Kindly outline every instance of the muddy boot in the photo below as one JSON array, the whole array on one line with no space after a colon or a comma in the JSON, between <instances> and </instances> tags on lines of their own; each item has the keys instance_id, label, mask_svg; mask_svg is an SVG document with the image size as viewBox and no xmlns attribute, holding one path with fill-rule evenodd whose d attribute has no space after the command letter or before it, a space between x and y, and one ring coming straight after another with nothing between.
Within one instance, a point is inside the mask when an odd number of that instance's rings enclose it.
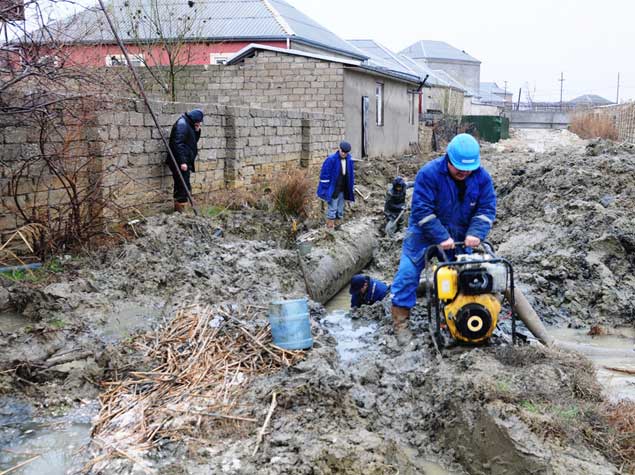
<instances>
[{"instance_id":1,"label":"muddy boot","mask_svg":"<svg viewBox=\"0 0 635 475\"><path fill-rule=\"evenodd\" d=\"M326 228L329 230L333 230L335 227L335 220L329 219L327 219L326 222Z\"/></svg>"},{"instance_id":2,"label":"muddy boot","mask_svg":"<svg viewBox=\"0 0 635 475\"><path fill-rule=\"evenodd\" d=\"M334 222L334 228L335 230L339 230L340 229L342 224L342 220L340 219L336 219Z\"/></svg>"},{"instance_id":3,"label":"muddy boot","mask_svg":"<svg viewBox=\"0 0 635 475\"><path fill-rule=\"evenodd\" d=\"M175 212L182 213L184 213L186 209L187 205L187 203L179 202L175 201L174 204L174 208Z\"/></svg>"},{"instance_id":4,"label":"muddy boot","mask_svg":"<svg viewBox=\"0 0 635 475\"><path fill-rule=\"evenodd\" d=\"M403 347L409 345L413 342L413 336L408 324L410 311L408 308L392 306L391 312L392 314L395 336L399 344Z\"/></svg>"}]
</instances>

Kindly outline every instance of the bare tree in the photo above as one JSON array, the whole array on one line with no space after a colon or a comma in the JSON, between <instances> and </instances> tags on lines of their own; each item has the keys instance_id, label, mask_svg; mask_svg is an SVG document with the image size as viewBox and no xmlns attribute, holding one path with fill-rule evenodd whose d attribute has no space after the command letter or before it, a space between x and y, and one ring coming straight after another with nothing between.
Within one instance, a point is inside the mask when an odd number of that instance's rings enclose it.
<instances>
[{"instance_id":1,"label":"bare tree","mask_svg":"<svg viewBox=\"0 0 635 475\"><path fill-rule=\"evenodd\" d=\"M23 5L25 15L16 14L15 0L10 0L13 4L8 6L1 2L2 27L5 38L0 47L0 134L6 138L0 148L1 179L5 210L17 217L16 223L37 224L46 229L36 253L42 255L86 240L103 229L102 217L104 208L112 203L111 196L106 195L101 185L105 173L102 169L103 151L95 151L90 136L96 111L106 106L105 100L99 91L105 90L98 75L81 65L74 65L69 61L68 38L59 36L60 27L69 32L69 21L55 22L41 0L27 0ZM70 0L52 0L49 4L56 8L72 7L76 4Z\"/></svg>"},{"instance_id":2,"label":"bare tree","mask_svg":"<svg viewBox=\"0 0 635 475\"><path fill-rule=\"evenodd\" d=\"M173 102L177 100L178 80L181 73L187 65L191 64L194 52L194 43L190 40L200 38L200 33L197 4L192 0L181 0L165 3L160 0L126 0L114 14L119 17L118 23L120 27L125 24L129 25L129 29L123 32L136 46L136 60L145 67L147 74ZM120 20L127 17L126 22Z\"/></svg>"}]
</instances>

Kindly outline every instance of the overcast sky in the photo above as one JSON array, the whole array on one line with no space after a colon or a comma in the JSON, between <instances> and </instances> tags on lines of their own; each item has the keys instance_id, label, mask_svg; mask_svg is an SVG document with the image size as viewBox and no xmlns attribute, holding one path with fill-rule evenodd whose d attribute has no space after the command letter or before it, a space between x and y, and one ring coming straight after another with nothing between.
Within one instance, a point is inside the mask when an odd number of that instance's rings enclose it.
<instances>
[{"instance_id":1,"label":"overcast sky","mask_svg":"<svg viewBox=\"0 0 635 475\"><path fill-rule=\"evenodd\" d=\"M444 41L481 60L481 81L495 81L503 88L505 79L517 98L518 89L528 83L537 100L560 100L560 72L564 73L564 100L583 94L598 94L612 101L616 99L617 73L622 73L620 99L635 98L635 2L613 0L527 0L485 0L481 1L455 0L428 1L418 0L286 0L297 8L345 39L375 39L396 52L421 39Z\"/></svg>"},{"instance_id":2,"label":"overcast sky","mask_svg":"<svg viewBox=\"0 0 635 475\"><path fill-rule=\"evenodd\" d=\"M291 4L344 39L374 39L396 52L421 39L445 41L482 61L480 81L496 81L502 88L506 80L516 100L519 88L529 89L534 100L560 100L560 72L564 73L564 99L568 100L583 94L598 94L612 101L616 100L617 74L621 73L620 100L635 99L635 65L633 50L635 46L635 2L613 0L527 0L483 0L479 2L464 0L425 1L421 0L286 0ZM93 0L77 0L82 3L97 3Z\"/></svg>"}]
</instances>

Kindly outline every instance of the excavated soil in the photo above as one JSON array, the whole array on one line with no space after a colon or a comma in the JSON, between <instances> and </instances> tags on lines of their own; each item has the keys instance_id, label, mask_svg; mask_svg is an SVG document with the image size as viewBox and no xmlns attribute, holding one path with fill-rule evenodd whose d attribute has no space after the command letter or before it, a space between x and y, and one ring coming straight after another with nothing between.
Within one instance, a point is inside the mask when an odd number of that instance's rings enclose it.
<instances>
[{"instance_id":1,"label":"excavated soil","mask_svg":"<svg viewBox=\"0 0 635 475\"><path fill-rule=\"evenodd\" d=\"M481 348L456 348L439 357L431 345L422 308L415 308L412 321L418 344L405 350L398 346L392 333L387 302L344 314L329 313L319 304L310 305L316 343L304 361L277 374L256 379L247 389L242 402L258 422L223 423L207 428L187 444L164 441L144 456L144 465L124 457L112 461L102 473L144 473L178 474L385 474L467 473L474 474L576 473L599 474L618 473L619 455L590 435L609 431L600 409L603 400L591 365L579 356L533 347L511 347L503 343ZM264 309L272 299L300 297L306 293L290 223L269 212L250 209L226 212L215 218L174 215L153 217L137 227L139 239L66 262L64 272L43 284L2 282L0 308L12 309L11 326L0 327L0 393L10 397L3 407L19 407L20 400L29 402L26 418L55 408L74 407L98 396L100 379L113 379L144 364L127 343L131 336L171 317L178 306L195 301L206 303L232 302ZM494 178L499 198L498 220L491 237L499 253L514 262L520 284L545 320L571 325L632 323L634 230L632 149L603 142L588 144L558 131L558 135L520 136L484 150L484 162ZM363 195L347 213L348 220L364 216L382 230L385 187L397 173L412 179L423 160L411 157L358 164L358 182ZM382 237L367 273L391 282L399 259L403 231L393 239ZM279 402L258 452L252 455L274 391ZM83 458L101 454L95 446ZM341 345L348 337L355 345ZM11 418L12 430L20 424ZM214 232L220 226L225 236Z\"/></svg>"}]
</instances>

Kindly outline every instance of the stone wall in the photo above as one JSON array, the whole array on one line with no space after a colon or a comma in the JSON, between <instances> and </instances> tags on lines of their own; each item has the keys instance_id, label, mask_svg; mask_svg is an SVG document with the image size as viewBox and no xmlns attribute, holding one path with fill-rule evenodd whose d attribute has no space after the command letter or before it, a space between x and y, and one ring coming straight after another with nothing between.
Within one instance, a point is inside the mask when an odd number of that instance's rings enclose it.
<instances>
[{"instance_id":1,"label":"stone wall","mask_svg":"<svg viewBox=\"0 0 635 475\"><path fill-rule=\"evenodd\" d=\"M153 108L167 136L180 113L196 107L203 109L206 113L192 185L195 199L205 201L210 193L236 188L256 191L274 185L278 176L292 169L306 168L314 172L326 155L336 148L344 129L343 119L331 115L194 103L154 103ZM134 210L165 208L171 202L172 178L165 164L166 150L150 114L143 103L129 100L104 105L100 110L93 109L91 117L83 117L78 132L55 140L73 144L73 148L66 147L70 159L80 158L86 163L81 172L81 182L99 183L102 196L113 203L103 212L112 213L119 211L129 214ZM13 229L25 221L17 212L14 199L33 204L39 213L47 213L65 199L64 187L51 172L36 173L30 169L17 188L10 185L15 171L28 162L33 169L38 168L40 148L38 131L28 127L16 127L0 121L0 154L5 162L0 180L2 207L0 214L0 232ZM64 131L73 129L63 125L59 129Z\"/></svg>"},{"instance_id":2,"label":"stone wall","mask_svg":"<svg viewBox=\"0 0 635 475\"><path fill-rule=\"evenodd\" d=\"M421 155L423 156L432 152L432 147L433 127L425 125L425 123L420 122L418 131L419 141L419 150Z\"/></svg>"},{"instance_id":3,"label":"stone wall","mask_svg":"<svg viewBox=\"0 0 635 475\"><path fill-rule=\"evenodd\" d=\"M268 51L259 51L256 56L245 59L243 63L234 65L217 65L185 67L178 72L176 89L178 102L211 103L225 105L255 107L278 110L291 110L339 115L343 114L344 95L344 68L342 64L311 58ZM168 98L157 82L149 79L147 71L139 68L147 88L154 98L164 100ZM164 72L161 77L166 77Z\"/></svg>"}]
</instances>

